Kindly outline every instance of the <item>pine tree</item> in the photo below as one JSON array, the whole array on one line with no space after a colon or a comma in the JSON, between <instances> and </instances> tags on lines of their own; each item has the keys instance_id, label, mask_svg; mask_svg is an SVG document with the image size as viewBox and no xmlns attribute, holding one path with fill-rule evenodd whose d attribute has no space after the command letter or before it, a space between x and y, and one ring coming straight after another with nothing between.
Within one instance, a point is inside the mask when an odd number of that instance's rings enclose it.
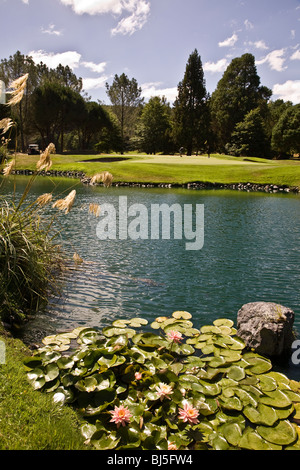
<instances>
[{"instance_id":1,"label":"pine tree","mask_svg":"<svg viewBox=\"0 0 300 470\"><path fill-rule=\"evenodd\" d=\"M207 94L201 58L198 53L197 48L190 56L187 63L184 77L178 86L178 96L174 104L174 129L176 141L180 147L184 147L187 151L187 155L191 155L193 150L197 151L203 147L207 138L208 119Z\"/></svg>"}]
</instances>

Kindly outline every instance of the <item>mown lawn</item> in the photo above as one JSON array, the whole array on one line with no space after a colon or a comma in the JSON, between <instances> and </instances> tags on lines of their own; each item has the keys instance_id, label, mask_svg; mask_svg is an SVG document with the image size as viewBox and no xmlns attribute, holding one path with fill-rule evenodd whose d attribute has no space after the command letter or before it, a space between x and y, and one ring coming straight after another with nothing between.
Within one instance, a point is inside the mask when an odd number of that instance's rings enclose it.
<instances>
[{"instance_id":1,"label":"mown lawn","mask_svg":"<svg viewBox=\"0 0 300 470\"><path fill-rule=\"evenodd\" d=\"M30 353L21 341L5 336L0 330L0 341L5 342L5 364L0 363L0 450L79 450L86 449L79 427L79 419L71 408L54 403L51 396L34 390L27 378L25 367L23 363L25 357L29 357Z\"/></svg>"},{"instance_id":2,"label":"mown lawn","mask_svg":"<svg viewBox=\"0 0 300 470\"><path fill-rule=\"evenodd\" d=\"M65 171L82 171L88 176L106 170L113 174L115 182L164 183L183 184L196 181L227 184L240 183L274 184L279 185L300 186L300 162L289 160L268 160L257 158L239 158L220 155L204 156L181 157L177 156L154 156L129 154L124 156L125 160L119 162L120 155L101 155L95 156L83 155L56 155L52 157L53 163L52 170ZM34 169L38 158L34 156L20 155L17 159L17 169ZM116 161L106 161L112 158Z\"/></svg>"}]
</instances>

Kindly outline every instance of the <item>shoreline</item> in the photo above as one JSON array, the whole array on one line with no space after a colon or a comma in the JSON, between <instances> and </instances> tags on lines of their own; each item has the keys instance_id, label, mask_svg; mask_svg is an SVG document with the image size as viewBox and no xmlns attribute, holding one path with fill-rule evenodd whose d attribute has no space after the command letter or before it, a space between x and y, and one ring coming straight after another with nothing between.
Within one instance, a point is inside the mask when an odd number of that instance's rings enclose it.
<instances>
[{"instance_id":1,"label":"shoreline","mask_svg":"<svg viewBox=\"0 0 300 470\"><path fill-rule=\"evenodd\" d=\"M169 183L137 182L119 182L117 181L112 183L112 186L117 187L127 187L150 188L163 188L167 189L178 188L193 190L224 189L251 192L280 193L293 193L300 194L300 187L291 187L287 185L265 184L247 182L231 183L230 184L214 182L205 182L197 181L185 183ZM70 171L64 171L50 170L46 172L44 171L39 172L36 176L44 176L80 179L81 183L85 185L91 185L91 177L87 177L84 172ZM11 174L25 176L30 176L35 174L34 170L25 169L21 170L13 170Z\"/></svg>"}]
</instances>

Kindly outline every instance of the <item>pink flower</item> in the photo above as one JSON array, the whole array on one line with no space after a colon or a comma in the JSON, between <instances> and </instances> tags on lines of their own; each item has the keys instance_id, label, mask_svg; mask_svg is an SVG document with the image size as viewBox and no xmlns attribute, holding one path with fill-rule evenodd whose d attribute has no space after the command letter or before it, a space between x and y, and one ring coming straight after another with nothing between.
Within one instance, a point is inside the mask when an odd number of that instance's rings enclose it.
<instances>
[{"instance_id":1,"label":"pink flower","mask_svg":"<svg viewBox=\"0 0 300 470\"><path fill-rule=\"evenodd\" d=\"M198 424L199 422L197 418L199 415L198 411L194 408L187 402L185 402L184 407L183 409L179 409L179 419L182 419L184 423L185 422L188 422L194 424Z\"/></svg>"},{"instance_id":2,"label":"pink flower","mask_svg":"<svg viewBox=\"0 0 300 470\"><path fill-rule=\"evenodd\" d=\"M128 408L122 405L119 407L115 406L114 410L109 412L112 414L112 419L109 421L117 424L117 428L119 428L121 424L124 426L128 423L129 423L132 416Z\"/></svg>"},{"instance_id":3,"label":"pink flower","mask_svg":"<svg viewBox=\"0 0 300 470\"><path fill-rule=\"evenodd\" d=\"M161 401L165 398L166 398L170 399L169 394L170 396L173 392L173 390L171 386L163 383L160 383L159 385L155 387L157 391L158 399L159 397Z\"/></svg>"},{"instance_id":4,"label":"pink flower","mask_svg":"<svg viewBox=\"0 0 300 470\"><path fill-rule=\"evenodd\" d=\"M170 340L175 342L176 343L180 343L182 339L182 334L180 332L174 331L173 330L169 332L168 331L167 335Z\"/></svg>"},{"instance_id":5,"label":"pink flower","mask_svg":"<svg viewBox=\"0 0 300 470\"><path fill-rule=\"evenodd\" d=\"M178 449L175 443L174 442L170 442L169 444L168 442L168 450L178 450Z\"/></svg>"},{"instance_id":6,"label":"pink flower","mask_svg":"<svg viewBox=\"0 0 300 470\"><path fill-rule=\"evenodd\" d=\"M135 375L135 379L137 380L141 380L142 376L143 375L139 372L136 372Z\"/></svg>"}]
</instances>

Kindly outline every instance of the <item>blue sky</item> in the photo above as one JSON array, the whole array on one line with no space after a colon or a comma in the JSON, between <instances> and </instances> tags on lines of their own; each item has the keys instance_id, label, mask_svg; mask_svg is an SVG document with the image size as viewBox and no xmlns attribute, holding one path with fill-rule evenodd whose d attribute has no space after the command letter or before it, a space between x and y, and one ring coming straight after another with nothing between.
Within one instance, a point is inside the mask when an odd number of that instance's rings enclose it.
<instances>
[{"instance_id":1,"label":"blue sky","mask_svg":"<svg viewBox=\"0 0 300 470\"><path fill-rule=\"evenodd\" d=\"M189 55L196 47L201 57L208 91L212 93L232 59L248 52L255 56L258 73L262 84L273 90L273 100L280 98L291 101L295 104L300 102L300 0L0 0L1 35L0 48L0 59L7 58L18 50L33 57L36 62L42 61L53 68L60 63L70 66L76 75L83 78L84 90L94 99L109 103L105 88L105 82L111 83L115 74L126 73L129 78L136 78L146 100L153 95L165 95L171 103L176 96L178 82L182 80Z\"/></svg>"}]
</instances>

